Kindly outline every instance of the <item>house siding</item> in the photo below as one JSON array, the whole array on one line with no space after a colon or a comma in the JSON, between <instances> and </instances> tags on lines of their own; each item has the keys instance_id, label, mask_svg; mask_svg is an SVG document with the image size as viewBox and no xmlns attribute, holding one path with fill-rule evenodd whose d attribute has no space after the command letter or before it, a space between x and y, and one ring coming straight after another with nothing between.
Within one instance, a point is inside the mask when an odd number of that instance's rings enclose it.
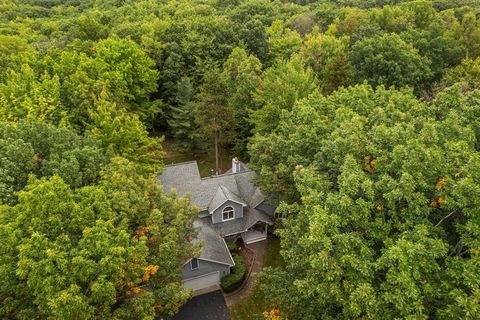
<instances>
[{"instance_id":1,"label":"house siding","mask_svg":"<svg viewBox=\"0 0 480 320\"><path fill-rule=\"evenodd\" d=\"M230 266L209 261L198 259L199 264L197 269L191 271L191 266L190 262L186 263L183 267L182 271L183 279L186 280L190 278L196 277L208 274L216 271L220 271L220 277L225 275L230 274Z\"/></svg>"},{"instance_id":2,"label":"house siding","mask_svg":"<svg viewBox=\"0 0 480 320\"><path fill-rule=\"evenodd\" d=\"M212 223L222 223L222 212L225 207L230 206L234 208L234 215L235 219L244 217L243 216L243 206L240 204L233 201L228 200L213 212L212 217Z\"/></svg>"}]
</instances>

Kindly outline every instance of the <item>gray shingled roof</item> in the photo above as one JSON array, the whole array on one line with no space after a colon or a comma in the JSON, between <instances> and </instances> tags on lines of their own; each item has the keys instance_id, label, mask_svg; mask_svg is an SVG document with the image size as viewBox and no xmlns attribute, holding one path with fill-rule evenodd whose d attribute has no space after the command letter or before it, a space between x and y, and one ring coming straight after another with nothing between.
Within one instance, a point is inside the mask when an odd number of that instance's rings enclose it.
<instances>
[{"instance_id":1,"label":"gray shingled roof","mask_svg":"<svg viewBox=\"0 0 480 320\"><path fill-rule=\"evenodd\" d=\"M174 188L179 196L184 196L189 195L193 204L204 210L210 210L216 208L212 203L216 204L223 199L222 197L242 203L246 204L254 208L264 201L265 198L259 189L253 184L252 180L255 175L253 171L227 174L201 179L196 161L192 161L168 166L159 177L159 181L164 187L164 192L169 192ZM220 185L224 193L218 195Z\"/></svg>"},{"instance_id":2,"label":"gray shingled roof","mask_svg":"<svg viewBox=\"0 0 480 320\"><path fill-rule=\"evenodd\" d=\"M202 219L197 219L194 223L194 227L199 228L199 232L194 242L203 242L202 250L200 256L197 258L213 261L231 266L234 266L234 262L223 238L208 226L203 223Z\"/></svg>"},{"instance_id":3,"label":"gray shingled roof","mask_svg":"<svg viewBox=\"0 0 480 320\"><path fill-rule=\"evenodd\" d=\"M239 196L231 192L225 187L221 185L217 186L217 190L208 207L209 212L212 212L228 200L232 200L245 206L248 205L244 203L244 202Z\"/></svg>"}]
</instances>

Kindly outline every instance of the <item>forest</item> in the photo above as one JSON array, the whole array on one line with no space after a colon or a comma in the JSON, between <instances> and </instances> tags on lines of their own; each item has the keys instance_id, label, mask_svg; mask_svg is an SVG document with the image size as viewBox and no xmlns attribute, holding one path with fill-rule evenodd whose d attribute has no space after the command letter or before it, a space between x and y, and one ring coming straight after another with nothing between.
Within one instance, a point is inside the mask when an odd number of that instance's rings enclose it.
<instances>
[{"instance_id":1,"label":"forest","mask_svg":"<svg viewBox=\"0 0 480 320\"><path fill-rule=\"evenodd\" d=\"M181 152L213 154L215 139L223 152L228 151L245 161L257 174L257 183L285 217L275 226L286 268L269 268L260 274L260 287L276 311L257 316L272 320L357 319L480 319L480 0L11 0L0 0L0 261L0 319L148 319L175 314L192 294L181 285L181 264L200 249L191 243L196 233L192 225L197 212L187 199L164 193L156 178L165 166L163 140L173 141Z\"/></svg>"}]
</instances>

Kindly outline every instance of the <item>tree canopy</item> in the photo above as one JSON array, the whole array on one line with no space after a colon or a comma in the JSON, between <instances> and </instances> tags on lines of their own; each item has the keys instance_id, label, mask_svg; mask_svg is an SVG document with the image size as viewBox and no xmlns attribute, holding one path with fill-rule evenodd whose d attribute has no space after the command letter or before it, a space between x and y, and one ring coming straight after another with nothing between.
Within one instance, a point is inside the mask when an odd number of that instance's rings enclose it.
<instances>
[{"instance_id":1,"label":"tree canopy","mask_svg":"<svg viewBox=\"0 0 480 320\"><path fill-rule=\"evenodd\" d=\"M233 153L257 173L256 181L284 219L276 221L274 232L281 240L285 269L268 270L259 278L263 292L277 308L263 313L263 318L314 319L479 319L479 196L480 6L477 0L215 0L123 0L0 0L0 238L3 245L0 251L0 318L11 319L148 319L176 313L191 294L182 287L181 266L199 251L191 242L196 232L191 225L197 214L186 199L164 194L156 178L164 166L162 144L165 139L187 153Z\"/></svg>"}]
</instances>

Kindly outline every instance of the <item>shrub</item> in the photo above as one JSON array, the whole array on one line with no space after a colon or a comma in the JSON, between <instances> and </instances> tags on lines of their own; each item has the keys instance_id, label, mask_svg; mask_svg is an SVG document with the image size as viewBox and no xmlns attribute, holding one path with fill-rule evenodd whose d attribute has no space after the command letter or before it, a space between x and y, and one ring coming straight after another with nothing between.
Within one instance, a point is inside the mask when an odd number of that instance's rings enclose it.
<instances>
[{"instance_id":1,"label":"shrub","mask_svg":"<svg viewBox=\"0 0 480 320\"><path fill-rule=\"evenodd\" d=\"M237 246L235 242L230 242L232 243L227 243L227 247L228 249L231 253L236 252L237 252Z\"/></svg>"},{"instance_id":2,"label":"shrub","mask_svg":"<svg viewBox=\"0 0 480 320\"><path fill-rule=\"evenodd\" d=\"M223 290L227 293L232 292L241 286L245 278L246 274L246 267L244 259L241 255L236 255L233 257L235 265L232 269L230 274L222 277L221 282L221 286Z\"/></svg>"}]
</instances>

